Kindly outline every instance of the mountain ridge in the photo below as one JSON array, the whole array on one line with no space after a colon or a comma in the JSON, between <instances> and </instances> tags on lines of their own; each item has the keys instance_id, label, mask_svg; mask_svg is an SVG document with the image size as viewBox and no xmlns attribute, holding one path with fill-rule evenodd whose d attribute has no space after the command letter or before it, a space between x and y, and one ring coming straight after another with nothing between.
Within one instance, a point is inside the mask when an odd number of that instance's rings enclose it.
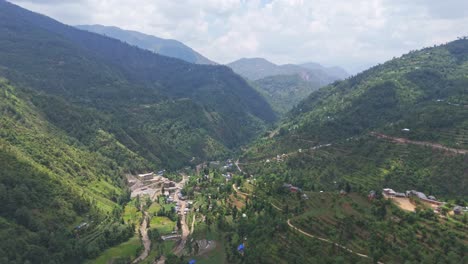
<instances>
[{"instance_id":1,"label":"mountain ridge","mask_svg":"<svg viewBox=\"0 0 468 264\"><path fill-rule=\"evenodd\" d=\"M191 63L215 65L216 63L208 59L199 53L178 40L160 38L152 35L146 34L136 31L123 29L113 26L107 26L96 24L92 25L75 25L76 28L118 39L131 45L135 45L143 49L146 49L165 56L177 58Z\"/></svg>"},{"instance_id":2,"label":"mountain ridge","mask_svg":"<svg viewBox=\"0 0 468 264\"><path fill-rule=\"evenodd\" d=\"M226 65L234 70L235 72L248 79L254 81L268 77L278 75L299 75L305 80L311 79L315 81L319 81L323 86L337 80L346 78L348 73L345 73L346 76L339 76L334 72L340 67L324 67L317 63L313 63L314 67L311 67L312 63L299 65L295 64L285 64L279 65L271 62L264 58L256 57L258 58L242 58L227 64Z\"/></svg>"}]
</instances>

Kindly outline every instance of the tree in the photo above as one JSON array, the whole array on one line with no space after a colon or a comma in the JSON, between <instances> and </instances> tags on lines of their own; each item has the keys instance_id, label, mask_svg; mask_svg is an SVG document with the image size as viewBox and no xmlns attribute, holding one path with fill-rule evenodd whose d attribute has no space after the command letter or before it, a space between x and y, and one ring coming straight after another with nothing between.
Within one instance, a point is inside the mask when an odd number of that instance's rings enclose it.
<instances>
[{"instance_id":1,"label":"tree","mask_svg":"<svg viewBox=\"0 0 468 264\"><path fill-rule=\"evenodd\" d=\"M345 187L345 191L346 193L350 193L351 191L351 187L349 183L347 182L346 181Z\"/></svg>"},{"instance_id":2,"label":"tree","mask_svg":"<svg viewBox=\"0 0 468 264\"><path fill-rule=\"evenodd\" d=\"M178 230L181 230L182 228L181 218L179 216L177 219L177 226Z\"/></svg>"}]
</instances>

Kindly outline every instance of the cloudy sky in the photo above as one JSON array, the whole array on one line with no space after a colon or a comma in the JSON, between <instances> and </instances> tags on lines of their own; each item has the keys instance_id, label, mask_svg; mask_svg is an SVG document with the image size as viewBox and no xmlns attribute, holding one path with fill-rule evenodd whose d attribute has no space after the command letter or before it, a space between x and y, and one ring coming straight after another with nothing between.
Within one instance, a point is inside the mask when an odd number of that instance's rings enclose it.
<instances>
[{"instance_id":1,"label":"cloudy sky","mask_svg":"<svg viewBox=\"0 0 468 264\"><path fill-rule=\"evenodd\" d=\"M264 57L276 63L299 63L311 61L319 62L325 65L339 65L353 73L407 52L411 50L443 43L468 34L468 0L269 0L78 0L11 0L15 3L31 10L45 14L67 24L96 24L111 25L142 32L160 37L180 40L211 59L221 63L227 63L242 57Z\"/></svg>"}]
</instances>

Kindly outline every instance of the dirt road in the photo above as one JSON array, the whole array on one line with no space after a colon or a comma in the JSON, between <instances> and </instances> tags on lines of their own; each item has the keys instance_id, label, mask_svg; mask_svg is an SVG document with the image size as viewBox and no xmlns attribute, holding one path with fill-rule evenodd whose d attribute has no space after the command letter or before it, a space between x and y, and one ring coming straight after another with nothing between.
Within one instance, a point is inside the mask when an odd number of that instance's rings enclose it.
<instances>
[{"instance_id":1,"label":"dirt road","mask_svg":"<svg viewBox=\"0 0 468 264\"><path fill-rule=\"evenodd\" d=\"M242 172L242 170L239 166L239 159L235 161L235 164L237 168L239 171L240 172Z\"/></svg>"},{"instance_id":2,"label":"dirt road","mask_svg":"<svg viewBox=\"0 0 468 264\"><path fill-rule=\"evenodd\" d=\"M140 230L142 242L144 246L144 250L140 255L140 256L133 261L133 263L137 263L140 261L144 260L149 254L151 247L151 242L148 236L148 232L147 228L148 218L147 212L144 212L144 219L140 227Z\"/></svg>"},{"instance_id":3,"label":"dirt road","mask_svg":"<svg viewBox=\"0 0 468 264\"><path fill-rule=\"evenodd\" d=\"M300 229L293 225L290 221L290 219L289 218L287 222L288 226L302 234L309 237L314 238L326 243L332 244L345 250L353 254L364 258L371 259L368 255L362 254L354 251L344 246L334 242L327 239L315 236L304 231ZM378 262L376 263L383 264L382 262Z\"/></svg>"},{"instance_id":4,"label":"dirt road","mask_svg":"<svg viewBox=\"0 0 468 264\"><path fill-rule=\"evenodd\" d=\"M174 254L178 256L182 254L184 248L187 240L188 235L189 237L190 231L188 225L186 222L186 214L184 214L187 202L184 200L180 200L178 195L177 194L179 193L176 193L174 199L175 203L180 203L180 211L182 212L181 221L181 230L182 228L181 240L180 242L174 250ZM182 189L188 179L188 176L184 175L183 176L183 180L177 184L177 187L181 187L179 188Z\"/></svg>"},{"instance_id":5,"label":"dirt road","mask_svg":"<svg viewBox=\"0 0 468 264\"><path fill-rule=\"evenodd\" d=\"M395 143L402 144L408 144L424 146L446 151L451 152L457 154L467 154L468 150L464 149L458 149L447 147L443 145L436 143L427 142L423 141L416 141L403 138L395 137L387 135L380 133L372 132L369 134L378 138L385 139L386 139Z\"/></svg>"},{"instance_id":6,"label":"dirt road","mask_svg":"<svg viewBox=\"0 0 468 264\"><path fill-rule=\"evenodd\" d=\"M249 196L249 194L242 192L238 190L235 184L232 185L232 186L235 192L240 195L243 196L244 199Z\"/></svg>"}]
</instances>

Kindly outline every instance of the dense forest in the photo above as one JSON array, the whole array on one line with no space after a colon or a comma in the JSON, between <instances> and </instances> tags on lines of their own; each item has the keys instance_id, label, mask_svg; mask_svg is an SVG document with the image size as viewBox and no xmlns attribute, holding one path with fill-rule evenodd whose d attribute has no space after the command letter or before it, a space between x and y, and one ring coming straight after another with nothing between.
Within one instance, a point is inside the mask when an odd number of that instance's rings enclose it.
<instances>
[{"instance_id":1,"label":"dense forest","mask_svg":"<svg viewBox=\"0 0 468 264\"><path fill-rule=\"evenodd\" d=\"M290 111L290 110L314 91L318 90L322 85L319 80L313 79L309 80L300 75L276 75L267 77L251 82L253 87L255 87L266 99L272 106L273 108L278 114L283 115Z\"/></svg>"}]
</instances>

